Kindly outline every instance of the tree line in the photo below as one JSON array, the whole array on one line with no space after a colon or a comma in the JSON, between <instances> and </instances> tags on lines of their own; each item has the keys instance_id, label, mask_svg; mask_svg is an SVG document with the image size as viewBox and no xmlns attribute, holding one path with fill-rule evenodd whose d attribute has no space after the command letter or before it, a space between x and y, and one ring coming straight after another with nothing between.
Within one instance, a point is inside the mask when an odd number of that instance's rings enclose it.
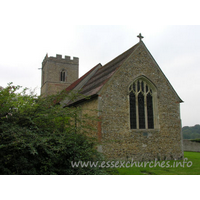
<instances>
[{"instance_id":1,"label":"tree line","mask_svg":"<svg viewBox=\"0 0 200 200\"><path fill-rule=\"evenodd\" d=\"M184 126L182 129L183 139L199 139L200 137L200 125L198 124L194 126Z\"/></svg>"}]
</instances>

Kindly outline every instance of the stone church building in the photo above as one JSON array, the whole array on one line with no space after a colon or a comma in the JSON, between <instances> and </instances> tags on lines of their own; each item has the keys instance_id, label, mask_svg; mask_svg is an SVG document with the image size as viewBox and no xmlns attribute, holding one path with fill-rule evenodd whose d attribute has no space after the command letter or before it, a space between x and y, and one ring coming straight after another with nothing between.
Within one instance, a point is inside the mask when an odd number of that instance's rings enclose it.
<instances>
[{"instance_id":1,"label":"stone church building","mask_svg":"<svg viewBox=\"0 0 200 200\"><path fill-rule=\"evenodd\" d=\"M179 159L183 158L182 136L181 129L180 104L182 101L160 68L154 59L142 40L143 37L139 34L140 41L135 45L103 66L99 64L94 67L80 78L78 78L79 62L78 58L71 59L67 56L64 58L60 55L53 57L46 56L42 64L42 81L41 94L44 95L52 94L56 92L64 90L69 91L79 91L83 96L72 102L66 99L61 102L64 106L80 106L83 110L82 112L97 116L100 120L92 125L97 129L90 135L98 138L99 143L98 150L103 153L110 159L131 159L140 161L157 159L162 160ZM89 95L91 98L84 98Z\"/></svg>"}]
</instances>

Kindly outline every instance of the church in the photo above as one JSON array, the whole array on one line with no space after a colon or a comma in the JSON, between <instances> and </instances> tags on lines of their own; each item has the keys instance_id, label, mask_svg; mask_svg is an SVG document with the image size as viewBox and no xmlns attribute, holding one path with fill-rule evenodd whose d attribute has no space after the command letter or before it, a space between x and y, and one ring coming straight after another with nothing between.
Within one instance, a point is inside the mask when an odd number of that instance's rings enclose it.
<instances>
[{"instance_id":1,"label":"church","mask_svg":"<svg viewBox=\"0 0 200 200\"><path fill-rule=\"evenodd\" d=\"M72 60L68 55L63 58L60 54L55 57L45 57L42 63L42 80L41 95L49 95L64 90L69 92L74 91L79 91L82 96L73 101L66 99L61 102L63 107L70 106L78 106L82 108L82 112L97 116L99 121L94 124L95 130L90 136L97 138L99 142L98 151L102 152L108 159L121 160L128 160L132 159L137 161L162 160L183 159L183 147L181 127L180 108L180 104L182 101L143 42L143 35L138 34L139 42L132 47L103 66L99 63L86 73L82 77L78 78L79 68L79 59L75 57Z\"/></svg>"}]
</instances>

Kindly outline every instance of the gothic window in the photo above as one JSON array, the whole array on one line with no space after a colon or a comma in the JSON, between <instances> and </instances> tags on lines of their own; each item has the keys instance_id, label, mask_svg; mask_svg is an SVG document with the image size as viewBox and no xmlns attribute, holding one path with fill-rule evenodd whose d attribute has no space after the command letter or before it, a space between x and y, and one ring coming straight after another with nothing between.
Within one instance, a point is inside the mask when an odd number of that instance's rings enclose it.
<instances>
[{"instance_id":1,"label":"gothic window","mask_svg":"<svg viewBox=\"0 0 200 200\"><path fill-rule=\"evenodd\" d=\"M146 79L142 78L141 79L137 79L134 83L129 86L129 92L130 112L130 128L133 129L154 129L155 125L154 121L154 117L155 113L154 112L154 102L153 89L152 84L149 84L149 81L145 81L145 80Z\"/></svg>"},{"instance_id":2,"label":"gothic window","mask_svg":"<svg viewBox=\"0 0 200 200\"><path fill-rule=\"evenodd\" d=\"M136 127L136 104L135 100L136 102L135 95L131 90L129 97L130 95L130 115L131 125L131 129L136 129L137 125Z\"/></svg>"},{"instance_id":3,"label":"gothic window","mask_svg":"<svg viewBox=\"0 0 200 200\"><path fill-rule=\"evenodd\" d=\"M66 80L66 73L63 69L60 73L60 81L65 82Z\"/></svg>"}]
</instances>

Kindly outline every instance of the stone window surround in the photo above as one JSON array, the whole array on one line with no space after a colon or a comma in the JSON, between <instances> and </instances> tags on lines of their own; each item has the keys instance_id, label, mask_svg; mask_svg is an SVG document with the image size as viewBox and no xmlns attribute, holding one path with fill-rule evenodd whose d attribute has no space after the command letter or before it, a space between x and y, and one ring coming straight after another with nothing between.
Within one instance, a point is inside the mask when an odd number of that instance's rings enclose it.
<instances>
[{"instance_id":1,"label":"stone window surround","mask_svg":"<svg viewBox=\"0 0 200 200\"><path fill-rule=\"evenodd\" d=\"M66 82L67 80L66 81L67 74L66 70L62 69L60 72L60 81L62 82ZM65 77L63 81L63 72Z\"/></svg>"},{"instance_id":2,"label":"stone window surround","mask_svg":"<svg viewBox=\"0 0 200 200\"><path fill-rule=\"evenodd\" d=\"M158 104L157 89L155 85L147 77L143 75L140 75L131 82L128 87L128 93L127 97L128 101L128 110L129 116L128 114L129 129L132 130L143 131L147 131L158 130L159 128L159 123L158 108ZM136 122L137 128L135 129L131 129L130 120L130 102L129 96L130 92L129 90L130 86L137 82L139 80L146 82L148 86L152 89L153 105L153 110L154 124L154 128L152 129L146 129L148 128L143 129L139 129L139 116L137 110L136 113L136 118L137 118ZM145 123L146 123L145 127L147 127L147 106L145 102Z\"/></svg>"}]
</instances>

